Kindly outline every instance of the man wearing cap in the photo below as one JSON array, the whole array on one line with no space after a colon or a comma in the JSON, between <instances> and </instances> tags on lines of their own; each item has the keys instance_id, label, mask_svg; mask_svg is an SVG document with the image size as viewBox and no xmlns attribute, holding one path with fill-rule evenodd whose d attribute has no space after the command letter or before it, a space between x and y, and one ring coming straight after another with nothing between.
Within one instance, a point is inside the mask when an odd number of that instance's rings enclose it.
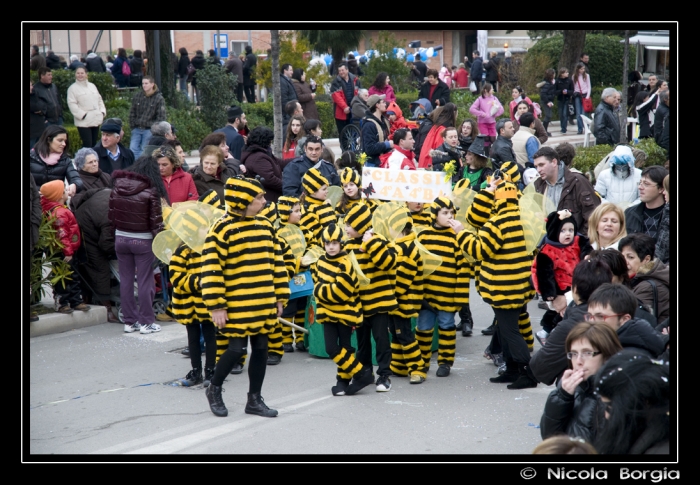
<instances>
[{"instance_id":1,"label":"man wearing cap","mask_svg":"<svg viewBox=\"0 0 700 485\"><path fill-rule=\"evenodd\" d=\"M364 166L371 167L380 167L380 155L391 151L394 145L393 141L388 139L390 128L388 121L384 116L387 108L386 99L386 95L380 95L372 94L367 101L368 111L363 120L361 131L362 135L361 138L362 150L368 156Z\"/></svg>"},{"instance_id":2,"label":"man wearing cap","mask_svg":"<svg viewBox=\"0 0 700 485\"><path fill-rule=\"evenodd\" d=\"M129 124L131 128L131 135L130 148L133 152L136 158L140 157L144 147L148 144L151 134L150 128L155 122L166 120L166 112L165 101L152 76L145 76L142 81L142 87L133 98L129 118Z\"/></svg>"},{"instance_id":3,"label":"man wearing cap","mask_svg":"<svg viewBox=\"0 0 700 485\"><path fill-rule=\"evenodd\" d=\"M246 116L240 106L232 106L227 111L227 125L223 128L217 130L214 132L221 132L225 134L226 138L226 142L229 147L229 152L235 159L240 161L241 157L241 152L245 143L245 139L239 132L240 129L246 125Z\"/></svg>"},{"instance_id":4,"label":"man wearing cap","mask_svg":"<svg viewBox=\"0 0 700 485\"><path fill-rule=\"evenodd\" d=\"M131 150L125 147L121 143L123 133L121 120L117 118L109 118L104 121L101 127L101 141L93 148L98 155L99 170L110 175L114 170L119 170L124 169L133 164L136 158Z\"/></svg>"}]
</instances>

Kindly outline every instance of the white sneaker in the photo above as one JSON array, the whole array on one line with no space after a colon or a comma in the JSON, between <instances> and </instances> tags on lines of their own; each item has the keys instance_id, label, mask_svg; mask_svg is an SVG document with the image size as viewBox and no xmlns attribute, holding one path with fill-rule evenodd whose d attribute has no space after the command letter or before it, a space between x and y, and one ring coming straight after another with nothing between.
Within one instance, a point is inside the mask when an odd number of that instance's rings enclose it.
<instances>
[{"instance_id":1,"label":"white sneaker","mask_svg":"<svg viewBox=\"0 0 700 485\"><path fill-rule=\"evenodd\" d=\"M155 323L153 323L148 325L140 327L140 333L143 334L148 334L157 332L161 331L161 326Z\"/></svg>"},{"instance_id":2,"label":"white sneaker","mask_svg":"<svg viewBox=\"0 0 700 485\"><path fill-rule=\"evenodd\" d=\"M384 376L380 376L376 382L376 391L379 392L385 392L390 390L391 386L391 382L389 378Z\"/></svg>"},{"instance_id":3,"label":"white sneaker","mask_svg":"<svg viewBox=\"0 0 700 485\"><path fill-rule=\"evenodd\" d=\"M129 325L131 324L125 324L124 327L124 332L127 333L131 333L136 331L140 329L141 325L137 322L136 323Z\"/></svg>"}]
</instances>

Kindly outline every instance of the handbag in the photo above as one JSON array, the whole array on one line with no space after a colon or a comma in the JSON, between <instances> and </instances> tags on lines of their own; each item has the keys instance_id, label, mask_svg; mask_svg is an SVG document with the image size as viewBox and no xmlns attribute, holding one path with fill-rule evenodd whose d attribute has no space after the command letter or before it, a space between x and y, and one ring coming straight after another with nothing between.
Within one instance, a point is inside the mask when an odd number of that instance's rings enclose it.
<instances>
[{"instance_id":1,"label":"handbag","mask_svg":"<svg viewBox=\"0 0 700 485\"><path fill-rule=\"evenodd\" d=\"M473 81L471 81L469 85L469 88L472 93L476 93L477 92L477 88L475 82Z\"/></svg>"},{"instance_id":2,"label":"handbag","mask_svg":"<svg viewBox=\"0 0 700 485\"><path fill-rule=\"evenodd\" d=\"M568 106L568 115L571 116L575 116L575 109L573 105L574 104L569 103Z\"/></svg>"},{"instance_id":3,"label":"handbag","mask_svg":"<svg viewBox=\"0 0 700 485\"><path fill-rule=\"evenodd\" d=\"M586 113L590 113L594 111L592 100L590 98L584 97L582 100L583 111Z\"/></svg>"},{"instance_id":4,"label":"handbag","mask_svg":"<svg viewBox=\"0 0 700 485\"><path fill-rule=\"evenodd\" d=\"M192 76L196 71L196 69L192 63L189 63L186 69L187 69L187 74L188 76Z\"/></svg>"}]
</instances>

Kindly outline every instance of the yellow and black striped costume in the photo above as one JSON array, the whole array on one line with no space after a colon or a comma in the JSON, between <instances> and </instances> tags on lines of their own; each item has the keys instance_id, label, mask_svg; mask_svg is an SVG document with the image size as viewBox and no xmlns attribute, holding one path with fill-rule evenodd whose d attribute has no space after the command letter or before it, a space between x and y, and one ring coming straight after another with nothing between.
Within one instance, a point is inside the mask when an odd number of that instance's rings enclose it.
<instances>
[{"instance_id":1,"label":"yellow and black striped costume","mask_svg":"<svg viewBox=\"0 0 700 485\"><path fill-rule=\"evenodd\" d=\"M338 222L333 207L322 200L316 199L306 194L304 203L302 207L302 215L299 225L305 235L307 247L314 245L324 247L320 239L321 231L330 224Z\"/></svg>"},{"instance_id":2,"label":"yellow and black striped costume","mask_svg":"<svg viewBox=\"0 0 700 485\"><path fill-rule=\"evenodd\" d=\"M457 243L456 235L450 227L438 227L433 223L428 230L423 230L418 236L419 242L424 245L427 250L441 258L441 264L424 282L424 301L434 310L455 313L464 305L469 303L469 273L465 256ZM451 329L438 328L439 343L438 352L438 365L453 366L456 350L456 329L453 325ZM422 330L416 329L416 338L419 343L427 369L429 365L432 353L433 327L429 330ZM439 197L433 204L432 210L434 222L441 207L455 208L452 202L445 197Z\"/></svg>"},{"instance_id":3,"label":"yellow and black striped costume","mask_svg":"<svg viewBox=\"0 0 700 485\"><path fill-rule=\"evenodd\" d=\"M416 234L412 232L407 235L397 238L394 244L397 254L396 277L396 293L398 308L391 312L393 328L392 335L393 339L391 343L392 355L390 367L393 373L401 376L418 374L426 378L424 359L420 348L411 330L411 319L418 316L423 301L423 275L424 267L422 257L415 244Z\"/></svg>"},{"instance_id":4,"label":"yellow and black striped costume","mask_svg":"<svg viewBox=\"0 0 700 485\"><path fill-rule=\"evenodd\" d=\"M202 293L204 302L209 310L226 309L228 318L225 328L219 332L228 337L245 337L258 334L269 334L277 323L277 302L286 303L290 295L289 282L280 247L271 224L265 219L257 217L243 217L228 213L215 223L210 230L205 243L202 258Z\"/></svg>"},{"instance_id":5,"label":"yellow and black striped costume","mask_svg":"<svg viewBox=\"0 0 700 485\"><path fill-rule=\"evenodd\" d=\"M425 204L421 212L410 212L414 227L416 225L430 226L432 223L433 217L432 219L432 214L429 208L430 204Z\"/></svg>"},{"instance_id":6,"label":"yellow and black striped costume","mask_svg":"<svg viewBox=\"0 0 700 485\"><path fill-rule=\"evenodd\" d=\"M345 205L345 207L341 207L341 201L339 201L335 208L335 211L337 218L343 218L352 207L357 204L365 204L369 208L371 213L373 214L375 209L382 203L376 199L359 198L357 199L348 199Z\"/></svg>"}]
</instances>

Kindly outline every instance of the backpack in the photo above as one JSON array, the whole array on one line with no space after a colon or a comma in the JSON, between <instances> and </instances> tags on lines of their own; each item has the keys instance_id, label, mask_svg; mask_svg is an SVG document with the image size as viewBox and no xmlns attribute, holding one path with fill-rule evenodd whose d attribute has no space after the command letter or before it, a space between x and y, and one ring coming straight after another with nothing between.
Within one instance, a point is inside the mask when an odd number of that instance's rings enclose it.
<instances>
[{"instance_id":1,"label":"backpack","mask_svg":"<svg viewBox=\"0 0 700 485\"><path fill-rule=\"evenodd\" d=\"M128 60L122 63L122 67L121 71L122 75L128 77L131 75L131 71Z\"/></svg>"}]
</instances>

